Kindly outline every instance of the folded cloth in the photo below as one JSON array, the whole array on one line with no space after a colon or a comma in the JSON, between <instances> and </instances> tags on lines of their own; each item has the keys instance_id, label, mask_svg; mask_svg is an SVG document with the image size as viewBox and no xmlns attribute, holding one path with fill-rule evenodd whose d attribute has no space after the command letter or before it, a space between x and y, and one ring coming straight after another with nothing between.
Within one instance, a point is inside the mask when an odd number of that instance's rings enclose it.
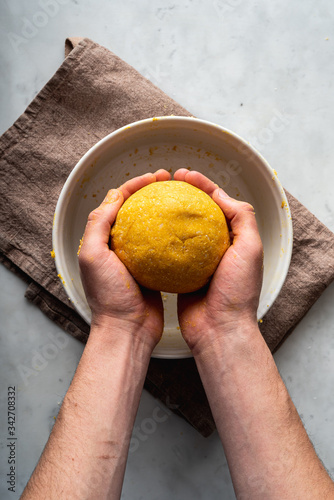
<instances>
[{"instance_id":1,"label":"folded cloth","mask_svg":"<svg viewBox=\"0 0 334 500\"><path fill-rule=\"evenodd\" d=\"M89 333L89 327L73 308L60 283L50 252L53 215L58 197L66 178L82 155L96 142L117 128L140 119L171 114L189 116L189 113L131 67L111 52L88 39L66 39L66 59L56 73L9 130L0 138L0 160L1 172L0 195L1 218L0 241L0 258L3 263L30 283L25 295L55 322L75 337L85 342ZM280 294L260 325L261 331L272 352L278 347L334 278L334 235L292 196L288 194L294 229L294 247L289 274ZM193 359L175 360L151 359L145 387L171 410L183 417L204 436L209 436L216 427Z\"/></svg>"}]
</instances>

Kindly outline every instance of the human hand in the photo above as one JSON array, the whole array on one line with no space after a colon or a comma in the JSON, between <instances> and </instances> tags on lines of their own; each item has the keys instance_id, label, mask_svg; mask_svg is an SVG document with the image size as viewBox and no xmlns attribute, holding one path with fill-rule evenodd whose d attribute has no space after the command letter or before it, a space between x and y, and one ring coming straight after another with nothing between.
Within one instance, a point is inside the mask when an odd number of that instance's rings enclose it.
<instances>
[{"instance_id":1,"label":"human hand","mask_svg":"<svg viewBox=\"0 0 334 500\"><path fill-rule=\"evenodd\" d=\"M257 310L262 283L263 249L261 240L258 231L253 207L250 204L232 199L214 183L199 172L181 169L174 173L174 179L187 182L205 191L217 203L224 213L230 226L233 240L231 245L223 257L208 286L196 292L178 295L178 312L180 327L183 335L190 348L194 351L205 347L205 343L212 341L212 335L228 333L230 331L235 331L236 325L245 321L253 323L257 322Z\"/></svg>"},{"instance_id":2,"label":"human hand","mask_svg":"<svg viewBox=\"0 0 334 500\"><path fill-rule=\"evenodd\" d=\"M119 210L125 200L136 191L153 182L170 180L170 174L166 171L161 169L154 174L150 173L131 179L117 189L111 189L100 206L90 213L79 253L79 262L81 277L87 300L92 313L92 325L101 326L112 322L113 328L119 329L137 337L141 335L146 342L152 342L152 349L160 339L163 329L163 307L160 293L149 290L139 286L123 264L109 246L110 231Z\"/></svg>"}]
</instances>

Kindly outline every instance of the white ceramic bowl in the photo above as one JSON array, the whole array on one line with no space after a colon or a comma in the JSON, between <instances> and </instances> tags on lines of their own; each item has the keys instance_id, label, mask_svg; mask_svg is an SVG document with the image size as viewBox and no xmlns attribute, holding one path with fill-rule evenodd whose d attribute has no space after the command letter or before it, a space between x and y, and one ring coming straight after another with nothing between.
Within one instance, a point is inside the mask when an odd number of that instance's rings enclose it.
<instances>
[{"instance_id":1,"label":"white ceramic bowl","mask_svg":"<svg viewBox=\"0 0 334 500\"><path fill-rule=\"evenodd\" d=\"M173 172L182 167L200 171L222 187L232 197L250 202L254 206L258 225L264 248L264 277L258 312L258 319L262 318L274 302L285 280L290 263L292 248L292 223L287 199L276 173L253 147L231 131L206 121L185 117L162 117L139 121L117 130L100 141L87 152L74 168L63 187L56 208L53 230L53 244L57 270L63 279L66 292L81 316L90 324L91 315L80 279L77 255L78 246L83 233L89 212L101 203L108 189L117 187L132 177L162 168ZM163 293L165 312L165 330L152 356L164 358L188 358L191 354L180 333L176 312L176 295Z\"/></svg>"}]
</instances>

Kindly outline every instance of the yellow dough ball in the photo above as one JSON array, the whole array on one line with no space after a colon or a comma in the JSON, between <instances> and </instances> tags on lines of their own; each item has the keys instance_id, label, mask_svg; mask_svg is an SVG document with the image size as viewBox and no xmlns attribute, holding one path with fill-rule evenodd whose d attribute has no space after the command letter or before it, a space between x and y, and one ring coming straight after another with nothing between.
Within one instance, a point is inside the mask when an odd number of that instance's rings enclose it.
<instances>
[{"instance_id":1,"label":"yellow dough ball","mask_svg":"<svg viewBox=\"0 0 334 500\"><path fill-rule=\"evenodd\" d=\"M199 189L185 182L177 181L163 181L147 185L129 197L119 211L111 232L111 247L139 284L151 289L174 293L185 293L194 291L205 285L218 266L221 258L230 244L229 232L223 212L210 196Z\"/></svg>"}]
</instances>

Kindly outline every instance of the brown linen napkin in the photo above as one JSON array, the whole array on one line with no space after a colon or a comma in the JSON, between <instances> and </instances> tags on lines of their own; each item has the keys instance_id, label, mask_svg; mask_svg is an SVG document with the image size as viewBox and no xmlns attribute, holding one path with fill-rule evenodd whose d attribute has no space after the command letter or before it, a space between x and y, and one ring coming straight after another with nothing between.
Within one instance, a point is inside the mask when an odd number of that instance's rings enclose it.
<instances>
[{"instance_id":1,"label":"brown linen napkin","mask_svg":"<svg viewBox=\"0 0 334 500\"><path fill-rule=\"evenodd\" d=\"M90 328L76 312L67 297L57 276L53 260L50 255L53 214L59 194L67 177L81 156L96 142L117 128L140 119L171 114L189 116L189 113L131 67L109 51L88 39L72 38L66 41L67 59L15 123L0 139L0 162L1 172L0 195L1 218L0 239L0 260L29 283L26 296L55 322L75 337L85 342ZM275 350L303 317L311 306L334 278L334 235L294 198L288 194L294 226L294 248L290 270L282 291L261 325L261 331L271 350ZM204 436L210 435L215 427L208 403L193 359L177 360L164 360L152 359L144 386L172 410L184 418Z\"/></svg>"}]
</instances>

